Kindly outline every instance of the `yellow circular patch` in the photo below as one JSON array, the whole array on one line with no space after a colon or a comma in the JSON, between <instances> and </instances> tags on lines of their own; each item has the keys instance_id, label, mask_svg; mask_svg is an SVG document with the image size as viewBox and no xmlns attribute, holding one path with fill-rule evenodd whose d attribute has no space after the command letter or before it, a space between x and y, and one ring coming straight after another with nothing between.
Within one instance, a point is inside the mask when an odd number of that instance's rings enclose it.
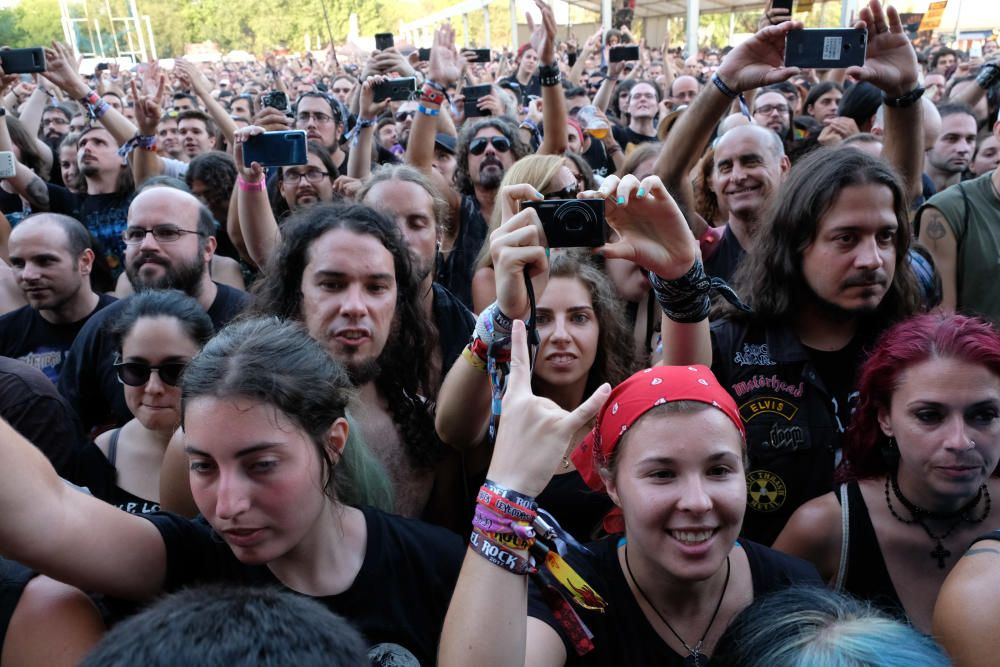
<instances>
[{"instance_id":1,"label":"yellow circular patch","mask_svg":"<svg viewBox=\"0 0 1000 667\"><path fill-rule=\"evenodd\" d=\"M782 507L786 498L786 485L778 475L766 470L757 470L747 473L748 503L753 510L761 512L773 512Z\"/></svg>"}]
</instances>

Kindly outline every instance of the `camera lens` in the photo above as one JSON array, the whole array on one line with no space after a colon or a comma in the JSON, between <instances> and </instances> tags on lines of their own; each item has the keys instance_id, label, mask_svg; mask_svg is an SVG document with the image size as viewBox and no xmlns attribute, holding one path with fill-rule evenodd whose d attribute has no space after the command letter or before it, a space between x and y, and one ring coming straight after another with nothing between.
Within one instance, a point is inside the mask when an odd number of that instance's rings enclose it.
<instances>
[{"instance_id":1,"label":"camera lens","mask_svg":"<svg viewBox=\"0 0 1000 667\"><path fill-rule=\"evenodd\" d=\"M583 230L585 226L593 226L597 221L593 210L583 202L574 200L563 204L555 211L554 218L555 222L562 226L566 231L579 231Z\"/></svg>"}]
</instances>

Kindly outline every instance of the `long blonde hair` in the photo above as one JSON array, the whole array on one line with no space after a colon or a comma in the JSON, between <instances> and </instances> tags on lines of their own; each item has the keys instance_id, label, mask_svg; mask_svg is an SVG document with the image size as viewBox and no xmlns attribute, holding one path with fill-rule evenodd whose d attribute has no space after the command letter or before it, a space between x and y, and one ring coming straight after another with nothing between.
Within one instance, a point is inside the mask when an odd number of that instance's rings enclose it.
<instances>
[{"instance_id":1,"label":"long blonde hair","mask_svg":"<svg viewBox=\"0 0 1000 667\"><path fill-rule=\"evenodd\" d=\"M500 185L501 189L506 186L516 184L526 184L530 185L540 192L544 191L557 174L560 168L565 167L565 158L560 155L529 155L515 162L506 172ZM494 206L486 239L476 261L476 269L493 267L489 247L489 236L499 227L502 210L499 204Z\"/></svg>"}]
</instances>

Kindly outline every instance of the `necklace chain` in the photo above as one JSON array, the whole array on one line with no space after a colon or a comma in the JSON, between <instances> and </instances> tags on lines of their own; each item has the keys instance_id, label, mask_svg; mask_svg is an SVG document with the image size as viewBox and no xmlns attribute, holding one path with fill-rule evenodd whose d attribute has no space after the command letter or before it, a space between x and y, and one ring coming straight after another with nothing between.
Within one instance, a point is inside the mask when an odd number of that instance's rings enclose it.
<instances>
[{"instance_id":1,"label":"necklace chain","mask_svg":"<svg viewBox=\"0 0 1000 667\"><path fill-rule=\"evenodd\" d=\"M716 619L727 591L731 573L731 563L728 554L726 560L726 574L722 591L705 631L694 647L690 646L677 632L652 602L639 585L631 570L628 555L628 543L624 547L624 558L627 572L633 584L643 599L675 637L689 653L695 667L700 666L701 652L704 642Z\"/></svg>"},{"instance_id":2,"label":"necklace chain","mask_svg":"<svg viewBox=\"0 0 1000 667\"><path fill-rule=\"evenodd\" d=\"M940 569L945 569L945 559L951 556L951 551L945 548L943 542L963 523L978 524L983 522L991 512L991 499L988 488L985 483L980 487L975 497L955 512L934 512L920 507L904 496L899 486L895 471L887 474L884 489L887 506L892 516L902 523L909 525L918 524L935 543L935 547L930 553L930 557L936 561ZM936 535L924 521L927 519L954 520L942 535ZM912 519L903 518L894 508L890 494L890 485L893 493L906 510L910 512ZM985 498L984 508L979 518L973 518L969 513Z\"/></svg>"}]
</instances>

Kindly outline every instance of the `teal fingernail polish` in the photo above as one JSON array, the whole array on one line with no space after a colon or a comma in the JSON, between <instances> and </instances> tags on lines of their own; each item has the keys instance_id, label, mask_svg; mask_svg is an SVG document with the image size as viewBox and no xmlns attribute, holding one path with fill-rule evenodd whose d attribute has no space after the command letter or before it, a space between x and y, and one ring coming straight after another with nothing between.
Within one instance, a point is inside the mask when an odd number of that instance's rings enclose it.
<instances>
[{"instance_id":1,"label":"teal fingernail polish","mask_svg":"<svg viewBox=\"0 0 1000 667\"><path fill-rule=\"evenodd\" d=\"M645 194L645 190L642 188L640 188L637 193L637 196L641 198L642 196L643 198Z\"/></svg>"},{"instance_id":2,"label":"teal fingernail polish","mask_svg":"<svg viewBox=\"0 0 1000 667\"><path fill-rule=\"evenodd\" d=\"M544 195L540 192L536 191L535 193L538 198L544 199Z\"/></svg>"},{"instance_id":3,"label":"teal fingernail polish","mask_svg":"<svg viewBox=\"0 0 1000 667\"><path fill-rule=\"evenodd\" d=\"M625 199L623 196L619 196L617 199L617 204L622 205L625 203Z\"/></svg>"},{"instance_id":4,"label":"teal fingernail polish","mask_svg":"<svg viewBox=\"0 0 1000 667\"><path fill-rule=\"evenodd\" d=\"M551 249L548 247L546 247L545 250L545 254L548 259L550 256Z\"/></svg>"}]
</instances>

